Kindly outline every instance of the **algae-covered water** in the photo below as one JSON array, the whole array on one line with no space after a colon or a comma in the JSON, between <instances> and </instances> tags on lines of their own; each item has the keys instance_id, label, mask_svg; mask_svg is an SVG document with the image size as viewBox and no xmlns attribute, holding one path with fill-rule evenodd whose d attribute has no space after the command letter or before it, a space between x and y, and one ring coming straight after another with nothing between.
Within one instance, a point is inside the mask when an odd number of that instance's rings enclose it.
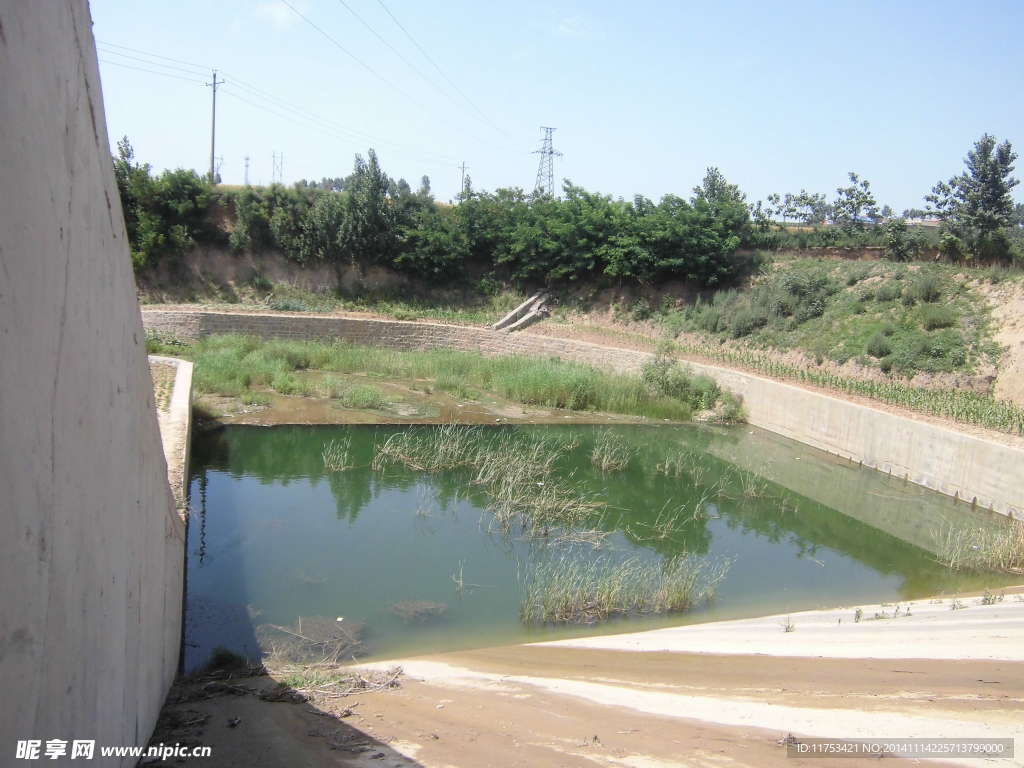
<instances>
[{"instance_id":1,"label":"algae-covered water","mask_svg":"<svg viewBox=\"0 0 1024 768\"><path fill-rule=\"evenodd\" d=\"M299 618L324 617L362 623L362 653L372 659L666 626L881 601L901 602L1010 583L1009 577L952 572L934 560L935 534L950 527L993 525L989 513L751 427L654 426L484 427L481 433L566 445L551 477L600 507L582 527L598 530L573 544L559 537L565 530L529 538L522 530L502 531L489 513L487 493L464 468L429 474L399 463L376 469L371 465L379 447L396 431L440 428L360 426L229 427L197 435L192 446L185 652L187 670L202 664L218 645L258 658L257 629L260 625L295 626ZM729 567L713 598L689 612L627 617L588 625L526 624L519 617L524 584L538 564L562 558L615 562L634 557L659 563L686 552ZM595 440L603 434L628 447L629 463L623 471L599 471L590 460ZM392 609L404 601L426 601L445 606L442 616L406 619ZM322 453L330 443L349 445L345 472L327 472Z\"/></svg>"}]
</instances>

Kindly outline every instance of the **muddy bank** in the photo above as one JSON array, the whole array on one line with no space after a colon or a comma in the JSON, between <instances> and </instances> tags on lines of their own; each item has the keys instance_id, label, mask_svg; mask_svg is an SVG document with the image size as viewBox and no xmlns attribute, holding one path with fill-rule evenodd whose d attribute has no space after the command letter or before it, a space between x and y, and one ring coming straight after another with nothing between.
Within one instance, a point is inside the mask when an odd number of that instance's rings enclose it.
<instances>
[{"instance_id":1,"label":"muddy bank","mask_svg":"<svg viewBox=\"0 0 1024 768\"><path fill-rule=\"evenodd\" d=\"M336 377L376 386L389 402L380 409L362 409L345 407L336 400L318 396L284 396L270 390L257 391L258 395L270 402L266 405L246 405L240 398L205 395L197 397L200 407L200 418L207 427L213 424L245 424L263 426L290 424L496 424L612 424L653 423L652 419L640 416L543 408L515 403L488 392L481 392L474 400L461 400L448 393L437 391L433 382L369 378L361 375L344 376L331 374ZM668 419L656 423L671 423Z\"/></svg>"}]
</instances>

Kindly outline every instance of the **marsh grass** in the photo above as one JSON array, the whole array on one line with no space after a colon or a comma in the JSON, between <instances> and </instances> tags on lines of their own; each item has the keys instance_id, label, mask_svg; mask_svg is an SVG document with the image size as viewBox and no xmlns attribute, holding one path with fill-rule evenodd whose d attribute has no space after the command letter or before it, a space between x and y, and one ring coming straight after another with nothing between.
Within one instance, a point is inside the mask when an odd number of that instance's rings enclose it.
<instances>
[{"instance_id":1,"label":"marsh grass","mask_svg":"<svg viewBox=\"0 0 1024 768\"><path fill-rule=\"evenodd\" d=\"M486 390L514 402L542 407L590 411L601 411L684 421L691 419L692 409L688 402L655 390L638 375L606 371L554 358L540 359L517 355L485 358L478 353L445 350L409 351L370 347L355 347L341 342L264 340L243 335L210 336L174 353L192 359L195 365L194 383L198 392L239 397L253 387L267 387L284 394L308 394L313 390L304 371L321 371L338 374L364 373L372 377L429 381L434 388L446 388L459 399L474 399L479 390Z\"/></svg>"},{"instance_id":2,"label":"marsh grass","mask_svg":"<svg viewBox=\"0 0 1024 768\"><path fill-rule=\"evenodd\" d=\"M936 553L938 561L955 570L982 570L1024 573L1024 521L1010 519L1005 526L993 531L983 528L955 529L951 528L942 533L932 533L937 546Z\"/></svg>"},{"instance_id":3,"label":"marsh grass","mask_svg":"<svg viewBox=\"0 0 1024 768\"><path fill-rule=\"evenodd\" d=\"M660 563L635 557L617 563L606 558L586 560L567 552L558 558L528 570L522 582L520 617L523 622L591 623L617 616L688 611L702 600L710 600L728 568L729 561L714 561L690 555L677 556Z\"/></svg>"},{"instance_id":4,"label":"marsh grass","mask_svg":"<svg viewBox=\"0 0 1024 768\"><path fill-rule=\"evenodd\" d=\"M494 530L510 535L518 526L531 538L543 538L557 528L576 528L598 516L606 508L603 503L555 476L555 464L566 452L565 443L553 437L532 438L516 430L494 430L450 424L439 427L413 428L392 434L375 452L372 468L381 473L393 464L401 464L415 471L431 473L459 470L465 471L469 484L483 490Z\"/></svg>"},{"instance_id":5,"label":"marsh grass","mask_svg":"<svg viewBox=\"0 0 1024 768\"><path fill-rule=\"evenodd\" d=\"M691 511L687 514L687 504L670 508L671 500L667 501L663 506L654 522L649 524L637 523L642 527L648 529L651 534L650 538L657 541L674 540L676 535L683 532L687 524L694 522L703 516L704 505L707 499L707 493L701 499L694 504Z\"/></svg>"},{"instance_id":6,"label":"marsh grass","mask_svg":"<svg viewBox=\"0 0 1024 768\"><path fill-rule=\"evenodd\" d=\"M375 386L368 384L356 383L335 375L328 374L321 379L316 390L322 395L336 400L344 407L363 410L378 410L389 404L388 398Z\"/></svg>"},{"instance_id":7,"label":"marsh grass","mask_svg":"<svg viewBox=\"0 0 1024 768\"><path fill-rule=\"evenodd\" d=\"M343 472L349 468L348 459L348 454L350 449L351 441L350 436L346 438L326 444L322 453L325 471L338 473Z\"/></svg>"},{"instance_id":8,"label":"marsh grass","mask_svg":"<svg viewBox=\"0 0 1024 768\"><path fill-rule=\"evenodd\" d=\"M603 472L615 472L625 470L628 466L632 451L627 444L615 437L611 430L602 430L596 437L590 456L592 465Z\"/></svg>"}]
</instances>

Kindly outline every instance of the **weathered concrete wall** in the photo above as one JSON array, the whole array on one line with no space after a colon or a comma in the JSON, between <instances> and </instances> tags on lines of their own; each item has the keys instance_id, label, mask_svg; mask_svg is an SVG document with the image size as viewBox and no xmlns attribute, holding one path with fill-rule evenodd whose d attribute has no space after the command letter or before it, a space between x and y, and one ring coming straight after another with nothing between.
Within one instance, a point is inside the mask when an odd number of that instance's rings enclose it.
<instances>
[{"instance_id":1,"label":"weathered concrete wall","mask_svg":"<svg viewBox=\"0 0 1024 768\"><path fill-rule=\"evenodd\" d=\"M168 484L132 270L110 158L90 16L86 0L23 2L0 0L0 515L4 532L0 562L0 677L0 763L13 764L17 739L96 740L96 759L81 764L112 764L99 758L99 746L145 745L177 667L180 640L185 528Z\"/></svg>"},{"instance_id":2,"label":"weathered concrete wall","mask_svg":"<svg viewBox=\"0 0 1024 768\"><path fill-rule=\"evenodd\" d=\"M695 371L710 374L725 388L743 397L750 424L916 483L1004 514L1024 518L1024 451L908 418L898 416L750 374L698 363L689 363ZM521 354L577 361L618 370L638 370L650 354L527 333L510 333L463 326L351 318L314 317L267 313L244 314L201 311L172 311L143 309L144 322L148 330L181 338L200 338L211 334L244 333L269 338L339 338L354 344L412 349L446 348L478 351L486 355Z\"/></svg>"}]
</instances>

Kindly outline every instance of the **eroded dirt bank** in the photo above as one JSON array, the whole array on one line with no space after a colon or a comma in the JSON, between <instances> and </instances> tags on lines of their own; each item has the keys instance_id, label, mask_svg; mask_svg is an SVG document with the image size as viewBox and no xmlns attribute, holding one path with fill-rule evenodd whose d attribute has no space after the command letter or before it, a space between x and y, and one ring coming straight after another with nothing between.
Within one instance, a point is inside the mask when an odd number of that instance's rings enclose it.
<instances>
[{"instance_id":1,"label":"eroded dirt bank","mask_svg":"<svg viewBox=\"0 0 1024 768\"><path fill-rule=\"evenodd\" d=\"M405 673L399 689L323 701L318 705L261 702L251 695L220 696L167 708L185 722L200 721L191 738L214 747L217 765L237 765L538 766L766 766L821 765L821 759L787 758L787 736L847 738L901 737L1024 738L1024 603L1011 593L988 605L976 596L904 604L896 618L894 605L863 606L860 622L851 608L543 645L497 648L401 660ZM635 640L672 650L628 651ZM844 638L857 638L858 656L847 659ZM272 688L273 680L262 678L239 685ZM718 643L718 652L696 652L706 642ZM869 760L843 759L841 766L867 765ZM760 655L757 643L778 636L778 642L762 642L769 654ZM998 764L1024 765L1022 755ZM951 612L954 599L963 607Z\"/></svg>"}]
</instances>

